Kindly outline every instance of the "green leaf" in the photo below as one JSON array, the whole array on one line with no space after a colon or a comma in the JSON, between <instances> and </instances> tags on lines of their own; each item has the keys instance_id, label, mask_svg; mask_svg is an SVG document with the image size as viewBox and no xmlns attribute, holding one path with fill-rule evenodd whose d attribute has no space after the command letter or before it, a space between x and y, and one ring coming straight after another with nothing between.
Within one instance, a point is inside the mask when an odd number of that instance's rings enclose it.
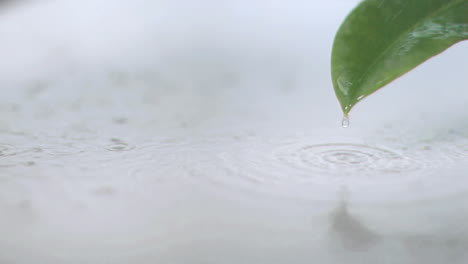
<instances>
[{"instance_id":1,"label":"green leaf","mask_svg":"<svg viewBox=\"0 0 468 264\"><path fill-rule=\"evenodd\" d=\"M334 41L331 60L331 72L335 92L345 116L357 102L399 77L431 57L440 53L457 42L468 39L468 0L364 0L351 12L339 28Z\"/></svg>"}]
</instances>

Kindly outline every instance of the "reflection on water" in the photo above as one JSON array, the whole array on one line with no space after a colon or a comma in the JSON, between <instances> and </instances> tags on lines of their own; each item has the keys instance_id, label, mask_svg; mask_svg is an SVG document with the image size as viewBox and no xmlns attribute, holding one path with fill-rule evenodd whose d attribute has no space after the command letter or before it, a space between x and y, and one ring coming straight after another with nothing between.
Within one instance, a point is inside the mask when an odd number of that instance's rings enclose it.
<instances>
[{"instance_id":1,"label":"reflection on water","mask_svg":"<svg viewBox=\"0 0 468 264\"><path fill-rule=\"evenodd\" d=\"M442 263L448 260L455 263L463 263L468 255L468 238L465 227L454 233L448 232L446 227L436 227L429 230L423 231L417 228L403 232L391 231L384 229L380 229L374 230L367 226L365 218L359 216L359 214L351 213L349 207L349 201L343 199L330 215L331 219L330 230L331 241L334 241L335 250L339 253L336 259L343 262L345 258L348 263L372 263L372 261L377 261L384 256L393 256L391 257L386 257L383 263L392 263L397 260L398 263Z\"/></svg>"},{"instance_id":2,"label":"reflection on water","mask_svg":"<svg viewBox=\"0 0 468 264\"><path fill-rule=\"evenodd\" d=\"M343 246L351 250L363 250L375 245L379 242L380 236L368 228L362 223L348 212L348 207L347 203L344 199L339 205L337 209L332 213L331 218L331 230L333 234L337 235Z\"/></svg>"}]
</instances>

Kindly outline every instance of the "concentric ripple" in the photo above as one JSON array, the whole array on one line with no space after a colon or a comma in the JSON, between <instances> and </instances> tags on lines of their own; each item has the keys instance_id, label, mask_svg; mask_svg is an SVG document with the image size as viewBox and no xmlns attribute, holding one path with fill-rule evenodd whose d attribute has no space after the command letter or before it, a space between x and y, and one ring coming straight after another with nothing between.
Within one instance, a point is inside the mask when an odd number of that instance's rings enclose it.
<instances>
[{"instance_id":1,"label":"concentric ripple","mask_svg":"<svg viewBox=\"0 0 468 264\"><path fill-rule=\"evenodd\" d=\"M135 147L119 139L112 138L111 141L112 143L105 146L105 149L109 151L116 152L121 152L133 150Z\"/></svg>"},{"instance_id":2,"label":"concentric ripple","mask_svg":"<svg viewBox=\"0 0 468 264\"><path fill-rule=\"evenodd\" d=\"M35 163L31 160L34 160L42 151L42 149L34 147L28 148L21 147L5 144L0 144L0 167L12 167L20 165L22 166L25 165L30 166Z\"/></svg>"},{"instance_id":3,"label":"concentric ripple","mask_svg":"<svg viewBox=\"0 0 468 264\"><path fill-rule=\"evenodd\" d=\"M436 180L436 176L428 176L432 170L431 164L407 151L401 153L387 148L355 143L336 143L316 144L312 141L304 138L297 138L293 141L274 138L263 140L254 139L250 140L226 142L220 145L211 146L204 151L200 151L195 157L199 161L195 166L191 167L193 175L197 177L197 182L207 181L222 188L243 190L252 193L273 193L277 195L282 195L298 197L307 197L320 194L326 196L330 193L334 193L342 186L347 186L355 190L364 189L368 190L383 185L390 186L392 191L407 189L410 185L423 179L428 183L427 177ZM205 156L206 162L202 160Z\"/></svg>"},{"instance_id":4,"label":"concentric ripple","mask_svg":"<svg viewBox=\"0 0 468 264\"><path fill-rule=\"evenodd\" d=\"M289 164L294 167L331 173L362 172L398 173L410 170L419 169L422 165L418 162L395 152L386 149L359 144L335 143L333 144L319 144L300 147L294 146L290 146L281 149L275 153L276 157L281 161Z\"/></svg>"},{"instance_id":5,"label":"concentric ripple","mask_svg":"<svg viewBox=\"0 0 468 264\"><path fill-rule=\"evenodd\" d=\"M6 144L0 144L0 156L9 156L16 155L16 150L15 152L14 147Z\"/></svg>"}]
</instances>

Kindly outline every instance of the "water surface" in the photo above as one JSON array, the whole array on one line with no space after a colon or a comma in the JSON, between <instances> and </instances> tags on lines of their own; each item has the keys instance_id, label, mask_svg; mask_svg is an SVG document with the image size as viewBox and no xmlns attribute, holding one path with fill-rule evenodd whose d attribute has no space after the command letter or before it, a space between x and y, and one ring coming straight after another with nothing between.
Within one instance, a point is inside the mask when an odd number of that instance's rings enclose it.
<instances>
[{"instance_id":1,"label":"water surface","mask_svg":"<svg viewBox=\"0 0 468 264\"><path fill-rule=\"evenodd\" d=\"M0 213L0 262L5 263L315 263L466 263L468 259L468 179L468 125L464 111L468 94L459 84L466 83L467 44L461 43L359 104L351 114L351 125L344 130L340 125L341 113L333 92L329 75L329 54L334 32L345 15L357 3L337 0L328 2L206 1L196 5L183 1L168 2L120 1L56 1L26 4L3 10L0 17L1 52L0 73Z\"/></svg>"}]
</instances>

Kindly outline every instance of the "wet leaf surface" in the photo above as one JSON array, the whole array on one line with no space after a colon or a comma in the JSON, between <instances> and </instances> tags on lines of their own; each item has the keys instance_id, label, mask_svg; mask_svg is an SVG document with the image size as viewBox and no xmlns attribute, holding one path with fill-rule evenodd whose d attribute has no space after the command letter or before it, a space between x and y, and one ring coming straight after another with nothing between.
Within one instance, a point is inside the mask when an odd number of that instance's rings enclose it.
<instances>
[{"instance_id":1,"label":"wet leaf surface","mask_svg":"<svg viewBox=\"0 0 468 264\"><path fill-rule=\"evenodd\" d=\"M336 34L332 50L331 67L334 89L345 116L357 102L414 68L428 59L440 53L457 42L468 39L468 0L367 0L360 3L347 17Z\"/></svg>"}]
</instances>

